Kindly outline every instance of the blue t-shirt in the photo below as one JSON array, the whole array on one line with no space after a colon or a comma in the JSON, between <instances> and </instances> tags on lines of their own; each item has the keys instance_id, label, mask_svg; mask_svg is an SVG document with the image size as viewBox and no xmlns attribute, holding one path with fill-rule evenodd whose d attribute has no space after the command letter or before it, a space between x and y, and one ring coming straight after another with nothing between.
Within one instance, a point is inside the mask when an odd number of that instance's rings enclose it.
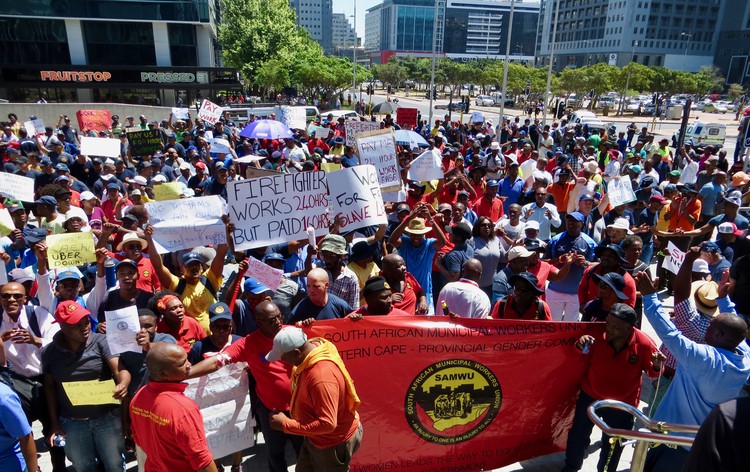
<instances>
[{"instance_id":1,"label":"blue t-shirt","mask_svg":"<svg viewBox=\"0 0 750 472\"><path fill-rule=\"evenodd\" d=\"M546 258L556 258L572 251L578 254L582 254L590 262L594 260L594 250L597 244L591 238L584 233L580 233L577 237L572 237L565 231L551 239L548 245ZM570 268L568 275L563 279L559 281L549 283L549 289L562 293L571 294L576 294L584 273L585 267L574 263Z\"/></svg>"},{"instance_id":2,"label":"blue t-shirt","mask_svg":"<svg viewBox=\"0 0 750 472\"><path fill-rule=\"evenodd\" d=\"M738 213L736 217L733 219L726 214L721 214L714 217L708 221L708 224L714 227L717 227L721 224L727 222L734 222L738 229L745 230L750 226L750 222L747 218L742 215Z\"/></svg>"},{"instance_id":3,"label":"blue t-shirt","mask_svg":"<svg viewBox=\"0 0 750 472\"><path fill-rule=\"evenodd\" d=\"M346 168L353 167L359 165L359 161L356 155L349 157L345 155L342 158L341 163L342 167Z\"/></svg>"},{"instance_id":4,"label":"blue t-shirt","mask_svg":"<svg viewBox=\"0 0 750 472\"><path fill-rule=\"evenodd\" d=\"M26 470L26 464L20 448L18 438L29 434L33 431L24 413L18 395L9 387L0 381L0 470L10 472L22 471Z\"/></svg>"},{"instance_id":5,"label":"blue t-shirt","mask_svg":"<svg viewBox=\"0 0 750 472\"><path fill-rule=\"evenodd\" d=\"M635 218L632 211L628 209L625 209L622 214L623 215L619 215L613 210L608 212L603 216L604 220L605 226L613 224L616 219L621 218L627 218L631 227L636 226Z\"/></svg>"},{"instance_id":6,"label":"blue t-shirt","mask_svg":"<svg viewBox=\"0 0 750 472\"><path fill-rule=\"evenodd\" d=\"M644 208L639 214L636 220L636 226L646 225L650 227L654 227L658 224L659 213L652 213L648 208ZM648 245L653 243L653 234L649 231L650 232L639 233L638 235L641 239L644 246Z\"/></svg>"},{"instance_id":7,"label":"blue t-shirt","mask_svg":"<svg viewBox=\"0 0 750 472\"><path fill-rule=\"evenodd\" d=\"M707 215L713 215L716 213L715 208L718 196L720 195L723 190L722 186L712 181L703 186L698 193L704 198L702 200L701 213Z\"/></svg>"},{"instance_id":8,"label":"blue t-shirt","mask_svg":"<svg viewBox=\"0 0 750 472\"><path fill-rule=\"evenodd\" d=\"M462 267L465 262L474 257L474 249L466 243L462 246L457 246L452 250L446 254L442 260L443 265L450 273L460 273Z\"/></svg>"},{"instance_id":9,"label":"blue t-shirt","mask_svg":"<svg viewBox=\"0 0 750 472\"><path fill-rule=\"evenodd\" d=\"M204 359L204 354L215 353L221 351L223 347L216 346L211 340L209 336L199 341L195 342L188 353L188 361L192 364L196 364ZM230 340L229 344L232 344L241 339L242 337L234 334L230 335Z\"/></svg>"},{"instance_id":10,"label":"blue t-shirt","mask_svg":"<svg viewBox=\"0 0 750 472\"><path fill-rule=\"evenodd\" d=\"M522 195L525 181L518 176L512 183L508 176L500 181L499 194L501 196L507 197L507 199L503 201L504 213L508 214L510 205L518 203L519 197Z\"/></svg>"},{"instance_id":11,"label":"blue t-shirt","mask_svg":"<svg viewBox=\"0 0 750 472\"><path fill-rule=\"evenodd\" d=\"M427 298L428 306L432 304L432 290L433 286L432 279L432 262L436 253L435 244L437 239L431 238L425 238L418 248L412 245L411 240L408 236L401 235L401 245L398 250L398 254L404 259L406 265L407 271L413 275L422 287Z\"/></svg>"},{"instance_id":12,"label":"blue t-shirt","mask_svg":"<svg viewBox=\"0 0 750 472\"><path fill-rule=\"evenodd\" d=\"M354 311L354 310L347 302L333 294L329 293L327 303L322 307L316 305L307 297L302 300L297 304L292 311L289 324L293 324L300 321L310 318L317 320L334 319L343 318Z\"/></svg>"},{"instance_id":13,"label":"blue t-shirt","mask_svg":"<svg viewBox=\"0 0 750 472\"><path fill-rule=\"evenodd\" d=\"M233 312L234 333L240 336L246 336L258 329L257 325L254 319L254 314L247 301L238 299L236 300Z\"/></svg>"}]
</instances>

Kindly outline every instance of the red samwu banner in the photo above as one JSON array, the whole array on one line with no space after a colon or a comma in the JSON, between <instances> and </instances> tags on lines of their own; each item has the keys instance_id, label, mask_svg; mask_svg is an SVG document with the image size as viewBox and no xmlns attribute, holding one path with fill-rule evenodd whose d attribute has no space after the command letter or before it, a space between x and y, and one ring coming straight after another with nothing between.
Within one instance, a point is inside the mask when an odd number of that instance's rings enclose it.
<instances>
[{"instance_id":1,"label":"red samwu banner","mask_svg":"<svg viewBox=\"0 0 750 472\"><path fill-rule=\"evenodd\" d=\"M368 317L358 322L346 320L319 322L307 331L309 335L323 337L335 343L354 381L362 403L359 408L364 427L363 442L352 463L353 472L386 470L424 472L478 471L497 468L534 457L564 450L580 385L587 366L587 357L573 346L582 334L593 334L603 329L603 324L461 319L456 322L443 318Z\"/></svg>"}]
</instances>

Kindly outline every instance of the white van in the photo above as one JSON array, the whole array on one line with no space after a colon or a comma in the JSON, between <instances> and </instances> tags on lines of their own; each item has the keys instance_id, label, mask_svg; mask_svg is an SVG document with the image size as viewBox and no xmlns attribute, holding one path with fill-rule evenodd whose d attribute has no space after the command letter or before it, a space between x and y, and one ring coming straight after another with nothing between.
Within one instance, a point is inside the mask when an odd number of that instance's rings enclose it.
<instances>
[{"instance_id":1,"label":"white van","mask_svg":"<svg viewBox=\"0 0 750 472\"><path fill-rule=\"evenodd\" d=\"M571 116L570 123L574 125L577 124L586 125L590 128L605 129L606 127L596 114L588 110L581 109L574 112Z\"/></svg>"},{"instance_id":2,"label":"white van","mask_svg":"<svg viewBox=\"0 0 750 472\"><path fill-rule=\"evenodd\" d=\"M694 146L699 147L710 145L717 147L723 147L726 139L726 125L719 123L702 123L698 121L687 126L685 137L685 141L689 140L693 141ZM676 143L679 135L679 130L673 134L673 142Z\"/></svg>"}]
</instances>

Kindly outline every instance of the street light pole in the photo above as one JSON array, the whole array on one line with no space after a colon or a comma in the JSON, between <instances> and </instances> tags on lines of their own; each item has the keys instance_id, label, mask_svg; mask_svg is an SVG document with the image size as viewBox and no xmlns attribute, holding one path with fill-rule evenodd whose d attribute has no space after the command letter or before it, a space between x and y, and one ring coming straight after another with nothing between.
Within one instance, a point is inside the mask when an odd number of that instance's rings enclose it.
<instances>
[{"instance_id":1,"label":"street light pole","mask_svg":"<svg viewBox=\"0 0 750 472\"><path fill-rule=\"evenodd\" d=\"M511 4L508 24L509 24L507 36L505 58L504 62L503 77L501 96L501 103L499 115L498 125L502 127L504 116L504 112L507 89L508 66L509 62L511 45L514 8L515 4L515 0L511 0Z\"/></svg>"},{"instance_id":2,"label":"street light pole","mask_svg":"<svg viewBox=\"0 0 750 472\"><path fill-rule=\"evenodd\" d=\"M543 122L543 126L546 125L546 120L548 109L549 93L550 95L552 70L554 62L554 52L556 44L556 33L559 15L559 6L560 0L555 0L555 11L552 36L550 44L550 53L549 66L546 85L544 100Z\"/></svg>"},{"instance_id":3,"label":"street light pole","mask_svg":"<svg viewBox=\"0 0 750 472\"><path fill-rule=\"evenodd\" d=\"M625 89L623 95L620 100L620 105L619 110L617 115L620 116L624 113L625 101L627 98L627 93L629 88L629 84L631 73L631 69L629 66L626 80ZM630 63L633 63L635 49L638 45L638 41L634 41L632 50Z\"/></svg>"},{"instance_id":4,"label":"street light pole","mask_svg":"<svg viewBox=\"0 0 750 472\"><path fill-rule=\"evenodd\" d=\"M356 22L357 6L356 0L354 0L354 25L353 48L353 85L352 92L355 96L355 100L357 95L357 89L356 87L357 79L356 75L357 73L356 52L357 48Z\"/></svg>"},{"instance_id":5,"label":"street light pole","mask_svg":"<svg viewBox=\"0 0 750 472\"><path fill-rule=\"evenodd\" d=\"M438 20L438 4L440 0L435 0L433 30L432 55L430 88L429 91L429 110L428 127L432 130L433 110L433 103L435 71L436 56L435 58L437 40L436 40Z\"/></svg>"},{"instance_id":6,"label":"street light pole","mask_svg":"<svg viewBox=\"0 0 750 472\"><path fill-rule=\"evenodd\" d=\"M684 55L688 55L687 54L693 34L691 33L687 33L683 32L682 31L681 36L685 36L688 38L687 41Z\"/></svg>"}]
</instances>

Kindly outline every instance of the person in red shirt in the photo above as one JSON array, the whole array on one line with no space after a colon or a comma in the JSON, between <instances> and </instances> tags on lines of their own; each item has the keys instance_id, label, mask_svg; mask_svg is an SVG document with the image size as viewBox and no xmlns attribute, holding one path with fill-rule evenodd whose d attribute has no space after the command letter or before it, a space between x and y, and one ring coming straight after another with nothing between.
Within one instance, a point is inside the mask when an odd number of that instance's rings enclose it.
<instances>
[{"instance_id":1,"label":"person in red shirt","mask_svg":"<svg viewBox=\"0 0 750 472\"><path fill-rule=\"evenodd\" d=\"M552 321L550 308L540 297L545 291L538 288L538 280L534 275L528 272L511 275L509 282L513 288L513 293L506 298L498 301L493 308L490 317L494 319L531 320Z\"/></svg>"},{"instance_id":2,"label":"person in red shirt","mask_svg":"<svg viewBox=\"0 0 750 472\"><path fill-rule=\"evenodd\" d=\"M524 238L525 248L533 253L529 260L529 266L527 270L537 278L537 286L540 290L545 291L547 282L553 282L562 280L567 276L574 259L573 254L565 254L559 257L559 261L562 267L558 268L547 261L541 259L542 254L546 251L546 246L543 242L535 238ZM546 301L546 292L540 295L541 300Z\"/></svg>"},{"instance_id":3,"label":"person in red shirt","mask_svg":"<svg viewBox=\"0 0 750 472\"><path fill-rule=\"evenodd\" d=\"M570 170L566 168L558 170L557 179L553 184L548 187L548 193L554 197L555 204L562 221L563 221L564 223L570 196L577 182L570 180L571 174Z\"/></svg>"},{"instance_id":4,"label":"person in red shirt","mask_svg":"<svg viewBox=\"0 0 750 472\"><path fill-rule=\"evenodd\" d=\"M291 443L298 456L304 439L300 436L277 431L270 427L269 417L272 412L280 412L289 413L292 393L291 378L292 366L281 361L266 362L265 356L273 347L273 339L282 328L282 315L278 307L270 300L264 300L257 305L253 312L258 329L227 347L224 351L193 366L190 374L190 378L199 377L214 372L226 364L238 362L246 362L256 382L255 389L259 401L255 404L268 452L269 469L274 472L287 470L285 451L287 441Z\"/></svg>"},{"instance_id":5,"label":"person in red shirt","mask_svg":"<svg viewBox=\"0 0 750 472\"><path fill-rule=\"evenodd\" d=\"M603 276L611 272L617 273L623 276L626 285L623 291L627 298L624 302L630 306L635 307L637 289L633 278L624 268L628 263L623 250L619 245L610 244L606 246L598 246L595 250L595 254L600 260L599 264L595 263L591 265L584 270L583 276L578 288L578 297L582 313L583 308L589 301L594 300L599 292L599 285L600 279L594 275Z\"/></svg>"},{"instance_id":6,"label":"person in red shirt","mask_svg":"<svg viewBox=\"0 0 750 472\"><path fill-rule=\"evenodd\" d=\"M154 269L150 259L143 256L143 252L147 247L147 242L141 238L134 232L127 232L122 239L116 246L117 253L108 251L109 256L120 261L128 259L136 262L139 275L136 287L147 292L155 293L161 290L162 286ZM117 225L109 224L105 224L103 228L102 234L97 243L97 248L105 247L112 233L118 229Z\"/></svg>"},{"instance_id":7,"label":"person in red shirt","mask_svg":"<svg viewBox=\"0 0 750 472\"><path fill-rule=\"evenodd\" d=\"M303 471L349 472L350 461L361 444L362 426L357 409L360 403L354 384L334 344L320 337L309 340L301 329L294 327L285 327L274 337L273 348L265 358L268 362L283 361L294 366L292 374L292 395L290 417L280 412L270 415L271 428L288 433L303 435L305 439L297 461L296 470Z\"/></svg>"},{"instance_id":8,"label":"person in red shirt","mask_svg":"<svg viewBox=\"0 0 750 472\"><path fill-rule=\"evenodd\" d=\"M193 344L206 336L206 332L198 322L193 318L189 316L185 316L185 309L181 300L175 294L167 294L159 298L155 305L162 319L157 325L157 332L168 334L172 336L176 341L178 345L184 349L186 353L189 352Z\"/></svg>"},{"instance_id":9,"label":"person in red shirt","mask_svg":"<svg viewBox=\"0 0 750 472\"><path fill-rule=\"evenodd\" d=\"M122 208L133 205L131 201L125 197L123 197L119 194L120 186L116 183L108 183L106 189L108 199L102 203L101 207L107 221L111 223L116 223L120 221L121 215L118 214Z\"/></svg>"},{"instance_id":10,"label":"person in red shirt","mask_svg":"<svg viewBox=\"0 0 750 472\"><path fill-rule=\"evenodd\" d=\"M394 307L405 312L410 315L425 315L429 310L427 303L427 298L422 287L411 273L407 272L406 265L404 259L396 253L386 255L382 260L381 269L381 274L385 279L391 288L392 294L391 298Z\"/></svg>"},{"instance_id":11,"label":"person in red shirt","mask_svg":"<svg viewBox=\"0 0 750 472\"><path fill-rule=\"evenodd\" d=\"M348 315L347 318L357 321L362 319L365 316L411 316L413 315L393 306L391 287L383 276L376 276L368 279L362 289L362 294L366 302L366 304Z\"/></svg>"},{"instance_id":12,"label":"person in red shirt","mask_svg":"<svg viewBox=\"0 0 750 472\"><path fill-rule=\"evenodd\" d=\"M640 399L642 372L654 379L660 375L665 356L659 352L654 343L646 334L636 328L637 315L631 307L625 304L617 303L609 311L604 332L595 336L585 335L578 340L576 347L589 357L589 364L576 405L572 428L568 436L564 472L572 472L580 470L590 440L593 424L587 414L587 409L594 401L606 399L618 400L636 407ZM602 471L609 461L609 470L616 470L622 451L622 445L618 442L611 446L607 435L602 434L601 449L597 470ZM613 428L629 429L633 428L633 416L626 412L612 409L606 409L599 412L606 423Z\"/></svg>"},{"instance_id":13,"label":"person in red shirt","mask_svg":"<svg viewBox=\"0 0 750 472\"><path fill-rule=\"evenodd\" d=\"M130 403L131 428L134 440L146 453L145 471L185 471L214 472L218 470L214 462L206 440L202 416L197 404L183 394L188 384L183 382L190 372L191 366L184 351L174 344L159 342L150 345L145 361L150 374L150 382L137 392Z\"/></svg>"},{"instance_id":14,"label":"person in red shirt","mask_svg":"<svg viewBox=\"0 0 750 472\"><path fill-rule=\"evenodd\" d=\"M503 198L497 196L499 187L499 181L490 179L486 183L486 187L482 196L474 202L472 209L476 212L477 217L486 216L494 223L498 221L504 214L503 203Z\"/></svg>"}]
</instances>

